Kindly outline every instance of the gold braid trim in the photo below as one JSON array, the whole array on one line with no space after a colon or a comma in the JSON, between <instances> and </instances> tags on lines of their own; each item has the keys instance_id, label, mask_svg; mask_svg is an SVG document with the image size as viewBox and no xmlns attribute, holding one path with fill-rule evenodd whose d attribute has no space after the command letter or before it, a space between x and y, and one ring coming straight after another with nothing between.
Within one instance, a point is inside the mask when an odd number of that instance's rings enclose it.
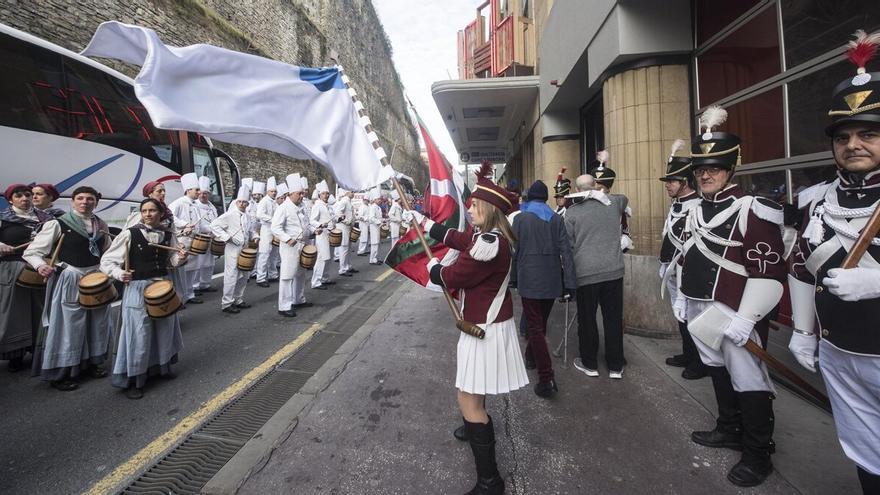
<instances>
[{"instance_id":1,"label":"gold braid trim","mask_svg":"<svg viewBox=\"0 0 880 495\"><path fill-rule=\"evenodd\" d=\"M689 164L684 166L677 170L670 172L668 172L664 175L667 177L678 174L684 171L691 166L690 162Z\"/></svg>"},{"instance_id":2,"label":"gold braid trim","mask_svg":"<svg viewBox=\"0 0 880 495\"><path fill-rule=\"evenodd\" d=\"M716 152L712 152L703 154L696 154L692 153L692 157L706 158L719 156L724 155L730 153L734 151L740 151L740 145L738 145L729 149Z\"/></svg>"},{"instance_id":3,"label":"gold braid trim","mask_svg":"<svg viewBox=\"0 0 880 495\"><path fill-rule=\"evenodd\" d=\"M837 116L835 115L850 116L855 115L867 111L875 109L880 108L880 102L872 104L866 105L853 110L832 110L828 112L828 116Z\"/></svg>"},{"instance_id":4,"label":"gold braid trim","mask_svg":"<svg viewBox=\"0 0 880 495\"><path fill-rule=\"evenodd\" d=\"M484 187L477 184L476 188L477 190L481 190L489 192L502 199L507 205L512 207L512 205L510 201L500 193L489 188Z\"/></svg>"}]
</instances>

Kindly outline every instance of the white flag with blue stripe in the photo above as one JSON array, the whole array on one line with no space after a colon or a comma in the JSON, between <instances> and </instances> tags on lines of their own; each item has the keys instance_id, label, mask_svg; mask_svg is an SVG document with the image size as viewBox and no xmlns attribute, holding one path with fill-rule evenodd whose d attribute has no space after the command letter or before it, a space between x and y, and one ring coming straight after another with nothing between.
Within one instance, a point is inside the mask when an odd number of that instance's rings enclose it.
<instances>
[{"instance_id":1,"label":"white flag with blue stripe","mask_svg":"<svg viewBox=\"0 0 880 495\"><path fill-rule=\"evenodd\" d=\"M384 167L362 125L356 108L337 68L305 68L205 44L182 47L165 46L152 29L112 21L101 23L82 55L117 59L142 67L134 82L135 92L158 128L193 131L218 140L271 150L294 158L315 160L332 170L338 182L347 189L364 190L387 180L393 175L390 167Z\"/></svg>"}]
</instances>

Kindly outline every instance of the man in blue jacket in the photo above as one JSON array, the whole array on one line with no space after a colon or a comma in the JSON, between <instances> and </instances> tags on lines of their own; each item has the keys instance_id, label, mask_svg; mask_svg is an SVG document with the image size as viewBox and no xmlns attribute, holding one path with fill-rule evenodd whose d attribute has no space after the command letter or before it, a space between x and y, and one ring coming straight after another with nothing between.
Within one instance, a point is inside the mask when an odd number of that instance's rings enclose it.
<instances>
[{"instance_id":1,"label":"man in blue jacket","mask_svg":"<svg viewBox=\"0 0 880 495\"><path fill-rule=\"evenodd\" d=\"M517 286L522 300L523 314L528 328L528 342L525 353L527 369L537 367L539 380L534 390L537 395L543 398L549 398L558 390L554 377L551 360L546 340L547 321L556 298L564 294L568 296L576 291L576 280L570 246L563 219L546 204L548 197L548 187L541 181L535 181L528 190L526 201L520 207L520 213L514 217L512 228L518 240L514 255L511 277L513 285Z\"/></svg>"}]
</instances>

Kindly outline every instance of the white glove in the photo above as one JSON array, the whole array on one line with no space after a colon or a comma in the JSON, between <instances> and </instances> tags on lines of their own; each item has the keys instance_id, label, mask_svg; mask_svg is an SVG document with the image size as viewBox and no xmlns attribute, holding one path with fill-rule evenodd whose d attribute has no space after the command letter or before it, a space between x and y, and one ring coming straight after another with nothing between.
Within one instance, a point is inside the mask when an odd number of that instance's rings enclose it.
<instances>
[{"instance_id":1,"label":"white glove","mask_svg":"<svg viewBox=\"0 0 880 495\"><path fill-rule=\"evenodd\" d=\"M621 251L630 250L634 248L634 244L632 240L628 234L622 234L620 241Z\"/></svg>"},{"instance_id":2,"label":"white glove","mask_svg":"<svg viewBox=\"0 0 880 495\"><path fill-rule=\"evenodd\" d=\"M815 365L816 359L815 355L817 346L817 340L814 335L806 335L797 332L793 332L788 347L798 362L805 368L812 372L815 372Z\"/></svg>"},{"instance_id":3,"label":"white glove","mask_svg":"<svg viewBox=\"0 0 880 495\"><path fill-rule=\"evenodd\" d=\"M230 238L230 239L234 245L239 246L243 244L244 240L243 236L237 235L234 236Z\"/></svg>"},{"instance_id":4,"label":"white glove","mask_svg":"<svg viewBox=\"0 0 880 495\"><path fill-rule=\"evenodd\" d=\"M724 335L730 339L738 346L744 346L748 340L754 327L755 323L736 314L735 314L724 331Z\"/></svg>"},{"instance_id":5,"label":"white glove","mask_svg":"<svg viewBox=\"0 0 880 495\"><path fill-rule=\"evenodd\" d=\"M424 221L425 218L426 217L419 212L414 210L405 210L402 214L402 219L410 224L415 217L417 223L420 224Z\"/></svg>"},{"instance_id":6,"label":"white glove","mask_svg":"<svg viewBox=\"0 0 880 495\"><path fill-rule=\"evenodd\" d=\"M436 257L432 257L429 261L427 265L427 271L430 277L430 275L431 271L434 266L440 263L440 262Z\"/></svg>"},{"instance_id":7,"label":"white glove","mask_svg":"<svg viewBox=\"0 0 880 495\"><path fill-rule=\"evenodd\" d=\"M858 267L850 269L843 269L837 268L829 270L827 276L821 281L829 290L833 294L843 300L853 302L868 299L872 299L880 297L880 270Z\"/></svg>"},{"instance_id":8,"label":"white glove","mask_svg":"<svg viewBox=\"0 0 880 495\"><path fill-rule=\"evenodd\" d=\"M680 290L677 293L676 299L673 303L673 313L676 319L680 322L685 322L687 318L687 307L688 305L686 296L684 296Z\"/></svg>"},{"instance_id":9,"label":"white glove","mask_svg":"<svg viewBox=\"0 0 880 495\"><path fill-rule=\"evenodd\" d=\"M669 263L660 263L659 268L658 275L659 273L659 278L663 279L667 270L669 267Z\"/></svg>"}]
</instances>

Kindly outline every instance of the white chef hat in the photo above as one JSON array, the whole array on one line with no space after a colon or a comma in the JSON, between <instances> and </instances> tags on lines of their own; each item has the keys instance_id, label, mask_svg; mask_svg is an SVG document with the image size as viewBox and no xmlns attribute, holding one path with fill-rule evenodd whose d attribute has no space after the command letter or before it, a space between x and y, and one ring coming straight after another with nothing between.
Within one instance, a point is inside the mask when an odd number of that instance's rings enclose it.
<instances>
[{"instance_id":1,"label":"white chef hat","mask_svg":"<svg viewBox=\"0 0 880 495\"><path fill-rule=\"evenodd\" d=\"M251 196L250 190L247 186L243 185L239 187L239 188L236 200L243 201L249 201L250 199L250 194Z\"/></svg>"},{"instance_id":2,"label":"white chef hat","mask_svg":"<svg viewBox=\"0 0 880 495\"><path fill-rule=\"evenodd\" d=\"M191 189L199 189L199 183L198 176L194 173L187 173L181 176L181 184L184 191Z\"/></svg>"},{"instance_id":3,"label":"white chef hat","mask_svg":"<svg viewBox=\"0 0 880 495\"><path fill-rule=\"evenodd\" d=\"M315 187L315 191L319 193L328 192L329 192L329 189L327 184L325 180L323 180L318 183L317 183Z\"/></svg>"},{"instance_id":4,"label":"white chef hat","mask_svg":"<svg viewBox=\"0 0 880 495\"><path fill-rule=\"evenodd\" d=\"M265 194L266 188L266 183L257 181L256 180L253 184L253 189L252 193L255 194L261 194L261 195Z\"/></svg>"},{"instance_id":5,"label":"white chef hat","mask_svg":"<svg viewBox=\"0 0 880 495\"><path fill-rule=\"evenodd\" d=\"M310 198L314 200L318 198L318 190L316 189L314 189Z\"/></svg>"},{"instance_id":6,"label":"white chef hat","mask_svg":"<svg viewBox=\"0 0 880 495\"><path fill-rule=\"evenodd\" d=\"M301 187L304 191L304 189L308 189L309 185L308 180L305 176L301 176L300 178L301 182Z\"/></svg>"},{"instance_id":7,"label":"white chef hat","mask_svg":"<svg viewBox=\"0 0 880 495\"><path fill-rule=\"evenodd\" d=\"M369 191L368 196L369 201L374 201L380 198L380 193L378 189L373 189Z\"/></svg>"},{"instance_id":8,"label":"white chef hat","mask_svg":"<svg viewBox=\"0 0 880 495\"><path fill-rule=\"evenodd\" d=\"M206 176L203 176L198 178L198 186L200 190L204 190L206 191L210 190L210 178Z\"/></svg>"},{"instance_id":9,"label":"white chef hat","mask_svg":"<svg viewBox=\"0 0 880 495\"><path fill-rule=\"evenodd\" d=\"M393 200L397 200L400 198L399 194L396 190L392 190L391 193L391 197Z\"/></svg>"},{"instance_id":10,"label":"white chef hat","mask_svg":"<svg viewBox=\"0 0 880 495\"><path fill-rule=\"evenodd\" d=\"M287 194L288 194L288 189L287 184L282 182L283 183L277 184L276 191L278 196L283 196Z\"/></svg>"},{"instance_id":11,"label":"white chef hat","mask_svg":"<svg viewBox=\"0 0 880 495\"><path fill-rule=\"evenodd\" d=\"M302 182L301 178L298 173L287 175L286 180L288 191L288 193L297 192L302 191Z\"/></svg>"},{"instance_id":12,"label":"white chef hat","mask_svg":"<svg viewBox=\"0 0 880 495\"><path fill-rule=\"evenodd\" d=\"M336 203L336 199L334 195L332 194L331 194L328 199L328 205L332 205Z\"/></svg>"},{"instance_id":13,"label":"white chef hat","mask_svg":"<svg viewBox=\"0 0 880 495\"><path fill-rule=\"evenodd\" d=\"M241 179L241 185L246 187L250 190L253 189L253 184L254 180L255 179L247 177L249 178L245 178Z\"/></svg>"},{"instance_id":14,"label":"white chef hat","mask_svg":"<svg viewBox=\"0 0 880 495\"><path fill-rule=\"evenodd\" d=\"M267 191L276 190L277 192L277 184L276 180L274 176L272 176L267 179L266 184L266 189Z\"/></svg>"}]
</instances>

